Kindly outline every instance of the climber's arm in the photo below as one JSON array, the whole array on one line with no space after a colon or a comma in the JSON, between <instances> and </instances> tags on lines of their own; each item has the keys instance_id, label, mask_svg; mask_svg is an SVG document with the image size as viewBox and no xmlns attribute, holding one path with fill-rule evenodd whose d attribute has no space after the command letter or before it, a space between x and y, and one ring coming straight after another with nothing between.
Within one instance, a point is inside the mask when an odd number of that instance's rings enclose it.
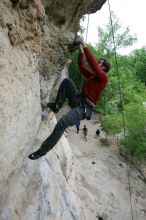
<instances>
[{"instance_id":1,"label":"climber's arm","mask_svg":"<svg viewBox=\"0 0 146 220\"><path fill-rule=\"evenodd\" d=\"M80 43L79 48L78 63L80 71L86 78L88 78L95 75L94 74L94 73L88 69L86 65L84 63L84 51L82 46Z\"/></svg>"},{"instance_id":2,"label":"climber's arm","mask_svg":"<svg viewBox=\"0 0 146 220\"><path fill-rule=\"evenodd\" d=\"M96 75L97 78L101 80L108 81L107 75L106 74L103 70L98 64L94 56L90 50L85 43L83 38L81 36L81 42L83 49L84 47L84 52L88 62L90 66Z\"/></svg>"}]
</instances>

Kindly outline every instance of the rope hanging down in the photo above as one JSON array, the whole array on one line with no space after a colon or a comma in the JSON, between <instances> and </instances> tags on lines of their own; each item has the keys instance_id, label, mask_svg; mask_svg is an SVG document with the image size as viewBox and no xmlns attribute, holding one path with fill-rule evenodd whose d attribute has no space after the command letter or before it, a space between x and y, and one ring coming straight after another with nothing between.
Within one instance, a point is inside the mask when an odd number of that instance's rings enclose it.
<instances>
[{"instance_id":1,"label":"rope hanging down","mask_svg":"<svg viewBox=\"0 0 146 220\"><path fill-rule=\"evenodd\" d=\"M89 26L89 22L90 14L88 14L88 18L86 30L86 35L85 42L87 42L88 30Z\"/></svg>"},{"instance_id":2,"label":"rope hanging down","mask_svg":"<svg viewBox=\"0 0 146 220\"><path fill-rule=\"evenodd\" d=\"M122 105L123 106L122 95L120 82L120 78L118 64L117 57L116 48L115 39L113 25L111 11L110 5L110 1L108 0L108 6L110 18L111 27L112 31L112 35L114 48L114 52L116 64L116 71L118 78L118 84L120 97L120 101ZM131 215L132 220L134 219L133 216L132 198L131 187L130 180L130 176L129 165L128 158L126 155L127 169L128 181L130 201ZM124 135L125 140L126 138L125 125L124 114L123 109L122 107L121 113L122 112L123 127Z\"/></svg>"},{"instance_id":3,"label":"rope hanging down","mask_svg":"<svg viewBox=\"0 0 146 220\"><path fill-rule=\"evenodd\" d=\"M89 28L89 22L90 14L88 14L88 17L86 29L86 35L85 42L87 43L88 32ZM80 81L80 91L81 89L83 84L83 80L84 78L81 74Z\"/></svg>"}]
</instances>

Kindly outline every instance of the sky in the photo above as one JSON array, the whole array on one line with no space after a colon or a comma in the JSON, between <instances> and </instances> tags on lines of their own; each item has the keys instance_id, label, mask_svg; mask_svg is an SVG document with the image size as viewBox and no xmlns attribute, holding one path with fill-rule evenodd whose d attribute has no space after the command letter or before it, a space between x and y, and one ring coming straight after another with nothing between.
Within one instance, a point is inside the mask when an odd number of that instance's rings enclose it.
<instances>
[{"instance_id":1,"label":"sky","mask_svg":"<svg viewBox=\"0 0 146 220\"><path fill-rule=\"evenodd\" d=\"M120 25L121 23L123 27L127 27L127 25L130 29L130 33L132 34L136 34L138 41L133 46L126 49L123 49L119 52L123 54L128 54L133 49L137 49L143 47L141 46L146 46L146 0L138 0L140 1L134 0L110 0L110 7L111 9L116 15L119 19ZM88 32L87 39L87 43L90 42L94 45L94 44L98 42L97 29L98 26L104 27L104 24L107 24L109 17L108 1L102 6L101 10L100 10L95 13L90 15L89 20ZM86 18L83 24L84 28L88 27L87 26L88 17L86 15ZM84 34L84 40L86 37L86 30Z\"/></svg>"}]
</instances>

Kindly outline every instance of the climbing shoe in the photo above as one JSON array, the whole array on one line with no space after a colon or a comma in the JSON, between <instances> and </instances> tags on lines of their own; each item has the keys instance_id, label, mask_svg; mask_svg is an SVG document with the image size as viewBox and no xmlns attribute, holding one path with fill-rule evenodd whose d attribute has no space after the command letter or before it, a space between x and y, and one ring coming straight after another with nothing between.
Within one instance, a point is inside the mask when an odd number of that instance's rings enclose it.
<instances>
[{"instance_id":1,"label":"climbing shoe","mask_svg":"<svg viewBox=\"0 0 146 220\"><path fill-rule=\"evenodd\" d=\"M37 149L37 151L33 153L28 156L29 159L34 160L38 159L43 156L47 154L45 153L43 153L40 148L38 151Z\"/></svg>"},{"instance_id":2,"label":"climbing shoe","mask_svg":"<svg viewBox=\"0 0 146 220\"><path fill-rule=\"evenodd\" d=\"M55 103L48 103L47 106L48 107L55 113L57 113L59 110L59 106L58 109Z\"/></svg>"}]
</instances>

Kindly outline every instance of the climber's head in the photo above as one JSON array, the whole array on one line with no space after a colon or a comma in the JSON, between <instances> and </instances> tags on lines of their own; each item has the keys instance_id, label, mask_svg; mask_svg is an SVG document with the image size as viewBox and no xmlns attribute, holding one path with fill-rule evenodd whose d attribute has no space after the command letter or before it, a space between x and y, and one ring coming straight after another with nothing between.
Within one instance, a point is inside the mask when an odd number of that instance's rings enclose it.
<instances>
[{"instance_id":1,"label":"climber's head","mask_svg":"<svg viewBox=\"0 0 146 220\"><path fill-rule=\"evenodd\" d=\"M110 62L103 58L100 58L98 61L98 65L106 72L108 72L110 70L111 66Z\"/></svg>"}]
</instances>

